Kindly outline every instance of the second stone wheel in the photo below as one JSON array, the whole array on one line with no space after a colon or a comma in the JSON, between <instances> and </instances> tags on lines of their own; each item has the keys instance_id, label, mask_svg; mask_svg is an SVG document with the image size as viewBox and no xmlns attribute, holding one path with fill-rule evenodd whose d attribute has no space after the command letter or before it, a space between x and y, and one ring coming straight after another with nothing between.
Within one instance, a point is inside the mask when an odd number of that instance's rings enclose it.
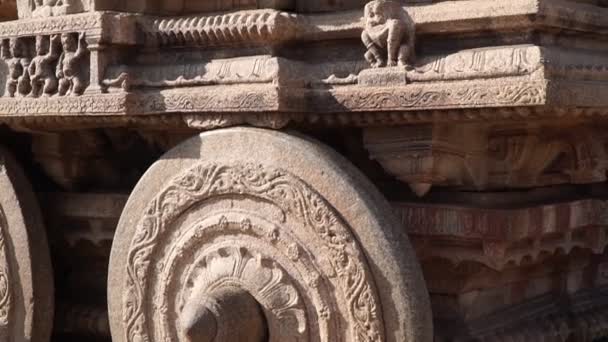
<instances>
[{"instance_id":1,"label":"second stone wheel","mask_svg":"<svg viewBox=\"0 0 608 342\"><path fill-rule=\"evenodd\" d=\"M110 316L113 342L206 341L260 341L283 342L359 341L424 342L432 340L431 317L427 294L422 275L403 228L398 225L387 202L355 169L338 155L316 142L283 133L250 128L237 128L204 133L187 141L168 153L152 166L134 190L121 217L112 252L109 285Z\"/></svg>"},{"instance_id":2,"label":"second stone wheel","mask_svg":"<svg viewBox=\"0 0 608 342\"><path fill-rule=\"evenodd\" d=\"M39 208L33 193L21 169L10 154L0 147L0 342L49 342L53 323L53 280L48 245Z\"/></svg>"}]
</instances>

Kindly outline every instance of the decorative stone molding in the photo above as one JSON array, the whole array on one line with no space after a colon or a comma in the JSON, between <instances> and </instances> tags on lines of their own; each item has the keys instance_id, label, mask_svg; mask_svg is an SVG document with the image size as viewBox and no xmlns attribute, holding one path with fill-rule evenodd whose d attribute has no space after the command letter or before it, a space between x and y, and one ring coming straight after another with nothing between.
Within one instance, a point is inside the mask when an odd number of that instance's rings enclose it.
<instances>
[{"instance_id":1,"label":"decorative stone molding","mask_svg":"<svg viewBox=\"0 0 608 342\"><path fill-rule=\"evenodd\" d=\"M298 23L297 16L289 13L272 10L251 10L220 15L180 17L174 18L150 18L139 21L146 38L146 44L157 46L172 46L187 45L202 46L243 45L251 45L270 44L295 39Z\"/></svg>"},{"instance_id":2,"label":"decorative stone molding","mask_svg":"<svg viewBox=\"0 0 608 342\"><path fill-rule=\"evenodd\" d=\"M422 57L415 65L415 69L408 73L408 77L413 82L421 82L477 79L482 78L505 77L531 75L543 68L543 60L546 50L536 46L509 46L498 48L487 48L466 50L446 55Z\"/></svg>"},{"instance_id":3,"label":"decorative stone molding","mask_svg":"<svg viewBox=\"0 0 608 342\"><path fill-rule=\"evenodd\" d=\"M354 38L365 29L351 13L325 15L309 14L291 14L274 10L245 10L222 15L205 15L174 17L150 17L106 12L84 13L61 17L38 18L0 24L0 33L8 38L20 37L28 49L32 49L34 37L84 31L90 62L87 75L66 80L64 88L76 82L76 94L80 93L84 77L90 85L86 91L96 95L105 91L140 92L123 96L86 98L81 101L67 101L21 100L17 103L0 98L2 114L13 116L41 113L52 115L70 115L78 113L99 113L110 114L187 112L244 111L251 109L237 99L245 93L247 99L264 97L268 99L259 109L287 112L313 112L332 113L386 111L395 112L385 115L406 117L418 114L396 112L405 111L465 108L541 106L553 103L571 106L589 106L601 100L597 82L583 82L575 93L565 95L563 89L573 87L560 81L547 80L547 75L564 75L585 79L589 76L582 72L565 72L579 57L561 58L550 50L528 45L466 50L445 55L421 56L409 71L384 69L370 73L361 69L362 60L353 62L345 74L344 67L321 66L319 71L302 63L284 63L261 57L249 57L245 60L206 63L197 61L182 62L178 67L159 67L158 63L131 65L120 59L130 55L128 51L119 53L113 48L149 43L148 47L239 47L341 38ZM439 8L446 9L451 21L468 21L474 30L476 19L459 12L460 17L446 4L438 3L398 10L403 15L409 14L417 23L416 30L426 34L441 34L441 29L425 31L424 26L439 23L433 14ZM166 88L226 85L260 82L279 85L267 95L236 89L205 88L204 100L194 98L200 90L191 89L159 95L157 90L146 92L146 88ZM14 94L53 93L53 77L39 75L34 83L36 89L27 91L32 76L17 71L14 78L7 80L8 95L15 88ZM458 5L467 8L474 3L486 10L495 9L497 18L518 13L532 13L527 2L520 0L505 12L472 0L466 0ZM18 69L30 64L27 60L37 58L36 64L54 59L54 53L43 48L39 54L32 52L12 63ZM352 115L375 122L375 115ZM602 62L597 58L590 66L597 68ZM238 96L221 95L235 90ZM137 33L149 38L137 41ZM245 74L233 71L242 67ZM530 111L522 108L510 112ZM321 120L334 120L330 115ZM461 81L456 85L445 81ZM47 38L39 38L45 45ZM36 68L47 74L44 68ZM595 81L599 76L593 73Z\"/></svg>"},{"instance_id":4,"label":"decorative stone molding","mask_svg":"<svg viewBox=\"0 0 608 342\"><path fill-rule=\"evenodd\" d=\"M419 259L423 260L438 258L452 262L456 265L460 263L473 262L498 270L527 263L541 263L545 257L553 255L560 250L567 254L575 248L588 250L595 254L602 254L608 243L603 230L608 225L607 202L600 200L582 200L558 204L534 206L521 209L483 209L449 205L417 204L400 203L394 205L400 218L417 247ZM451 245L451 241L467 241L459 246Z\"/></svg>"},{"instance_id":5,"label":"decorative stone molding","mask_svg":"<svg viewBox=\"0 0 608 342\"><path fill-rule=\"evenodd\" d=\"M269 83L278 82L281 69L281 62L286 63L279 58L267 56L263 57L246 57L235 60L231 59L217 60L206 63L202 62L198 63L193 62L189 63L166 65L124 66L110 66L106 72L106 79L101 82L105 87L112 88L120 87L127 91L139 88L159 88L241 84L262 83Z\"/></svg>"},{"instance_id":6,"label":"decorative stone molding","mask_svg":"<svg viewBox=\"0 0 608 342\"><path fill-rule=\"evenodd\" d=\"M73 32L85 32L87 37L94 37L100 41L110 44L129 45L135 44L137 32L135 26L135 18L131 15L108 12L92 12L59 17L25 19L0 23L0 37L5 38L25 37L51 35Z\"/></svg>"},{"instance_id":7,"label":"decorative stone molding","mask_svg":"<svg viewBox=\"0 0 608 342\"><path fill-rule=\"evenodd\" d=\"M387 171L410 185L419 196L426 194L433 185L451 186L469 189L524 188L568 183L583 184L605 181L608 161L604 134L598 129L583 124L570 127L564 132L565 127L557 125L517 125L495 128L487 124L464 124L457 126L436 124L436 125L371 128L366 130L365 143L372 157L382 164Z\"/></svg>"},{"instance_id":8,"label":"decorative stone molding","mask_svg":"<svg viewBox=\"0 0 608 342\"><path fill-rule=\"evenodd\" d=\"M131 91L140 88L158 88L259 83L274 83L285 89L302 87L307 85L321 89L333 86L357 84L368 87L400 86L409 83L443 82L453 80L458 81L505 77L528 76L539 77L543 67L541 49L537 47L508 47L492 49L479 49L467 50L446 55L426 57L422 59L409 71L402 68L368 69L363 61L350 63L321 63L313 65L297 62L280 57L258 56L213 60L208 62L194 61L185 62L178 59L166 65L156 60L147 64L108 66L102 85L109 88L122 88ZM335 75L349 72L350 76L342 79ZM402 78L394 83L391 75Z\"/></svg>"},{"instance_id":9,"label":"decorative stone molding","mask_svg":"<svg viewBox=\"0 0 608 342\"><path fill-rule=\"evenodd\" d=\"M574 29L584 31L600 30L608 25L604 21L606 9L601 7L569 1L562 1L544 0L539 2L532 0L514 0L507 6L482 0L464 0L456 4L442 2L425 4L421 6L408 6L407 11L417 25L417 30L420 34L473 32L489 28L497 31L519 29L529 26L535 23L549 27ZM364 15L363 10L365 3L360 1L356 6L359 10L320 15L306 14L306 21L313 26L302 30L298 37L315 40L323 38L318 33L324 34L331 32L329 36L347 38L358 38L366 25L361 19ZM101 4L106 1L95 0L99 5L95 9L126 12L135 11L140 13L146 11L146 5L137 0L128 3L125 9L120 2L117 7L109 4ZM19 0L17 4L21 18L27 18L31 16L31 1L39 0ZM262 4L257 8L285 8L279 5ZM492 18L491 26L478 18ZM70 0L83 9L87 4L79 5L80 0ZM307 1L302 7L316 3L325 1ZM56 3L63 0L40 0L48 3ZM174 13L169 10L162 14Z\"/></svg>"}]
</instances>

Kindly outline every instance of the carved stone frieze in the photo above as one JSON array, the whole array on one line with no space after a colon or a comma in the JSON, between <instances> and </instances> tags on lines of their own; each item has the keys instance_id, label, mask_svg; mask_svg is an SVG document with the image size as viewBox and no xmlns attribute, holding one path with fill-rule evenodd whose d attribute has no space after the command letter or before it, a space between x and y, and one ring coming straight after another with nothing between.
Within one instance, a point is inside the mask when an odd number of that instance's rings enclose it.
<instances>
[{"instance_id":1,"label":"carved stone frieze","mask_svg":"<svg viewBox=\"0 0 608 342\"><path fill-rule=\"evenodd\" d=\"M512 46L508 47L475 49L461 51L443 56L429 56L420 58L413 71L408 73L408 77L413 82L459 80L483 78L529 75L542 68L543 64L543 49L539 47L530 45L531 46Z\"/></svg>"},{"instance_id":2,"label":"carved stone frieze","mask_svg":"<svg viewBox=\"0 0 608 342\"><path fill-rule=\"evenodd\" d=\"M460 187L471 189L524 188L569 183L582 184L606 181L608 162L606 147L606 138L601 129L583 124L566 127L558 125L528 125L524 124L494 128L490 124L430 125L375 128L366 129L366 145L371 155L391 174L410 185L415 192L421 196L427 193L433 185Z\"/></svg>"},{"instance_id":3,"label":"carved stone frieze","mask_svg":"<svg viewBox=\"0 0 608 342\"><path fill-rule=\"evenodd\" d=\"M136 38L137 32L135 26L135 18L131 15L108 12L92 12L59 17L45 18L38 18L23 20L10 21L0 23L0 37L4 38L27 37L60 34L68 32L85 32L88 37L94 37L106 43L132 45L136 43Z\"/></svg>"},{"instance_id":4,"label":"carved stone frieze","mask_svg":"<svg viewBox=\"0 0 608 342\"><path fill-rule=\"evenodd\" d=\"M119 87L127 91L137 88L162 88L229 84L252 83L267 83L278 82L280 67L279 58L262 56L247 58L217 60L206 63L194 63L166 65L124 66L110 67L106 72L106 79L102 81L103 85L110 88Z\"/></svg>"},{"instance_id":5,"label":"carved stone frieze","mask_svg":"<svg viewBox=\"0 0 608 342\"><path fill-rule=\"evenodd\" d=\"M281 57L276 61L262 56L219 60L212 57L196 59L180 52L185 45L195 49L207 47L225 48L267 45L278 46L286 42L355 38L366 29L352 13L324 14L295 14L267 9L238 11L222 14L170 17L137 16L104 12L82 13L64 17L37 18L0 24L0 36L6 35L6 61L14 66L5 86L7 95L28 95L63 93L81 94L87 82L87 92L95 94L111 91L141 92L117 98L99 97L63 102L21 100L17 103L0 98L2 114L12 116L40 113L52 115L68 115L85 112L111 114L186 112L243 111L251 109L239 103L238 96L220 95L236 91L240 97L245 91L229 87L200 90L190 89L159 95L157 90L147 91L147 88L167 88L228 85L246 83L279 83L269 95L247 94L246 98L258 97L273 98L274 103L263 102L258 111L342 113L347 112L400 111L525 106L541 106L568 100L571 106L580 102L585 105L597 100L598 82L581 84L576 93L564 94L564 89L574 87L545 78L549 74L554 75L576 57L553 58L554 53L545 48L529 45L518 45L488 48L462 49L446 54L421 55L416 64L410 59L411 70L383 68L372 73L361 71L362 58L337 67L342 62L328 61L328 67ZM88 55L81 62L90 61L81 71L57 81L57 92L54 77L47 70L61 48L52 51L54 34L61 34L70 46L72 32L85 32ZM441 34L441 29L427 31L429 25L438 23L432 14L439 8L446 9L454 22L456 12L444 3L407 7L393 6L399 17L410 15L424 34ZM139 57L143 57L156 47L168 48L176 54L175 63L141 63L145 58L131 58L131 50L125 46L147 45ZM497 18L508 13L473 0L467 0L458 5L466 7L475 3L485 10L495 9ZM510 8L508 14L527 13L532 10L522 0ZM10 39L18 37L14 45L17 57L12 57ZM474 19L459 11L459 22ZM66 56L82 57L72 47ZM32 52L35 39L40 40L38 52ZM192 98L197 92L208 94L201 99ZM393 113L389 115L406 117L411 113ZM215 100L205 101L213 96L221 98L217 106ZM118 43L124 52L113 51ZM400 43L410 43L412 39L401 39ZM38 72L36 79L32 81L32 72ZM366 114L366 120L377 120ZM146 39L137 40L138 34ZM549 67L554 73L546 73Z\"/></svg>"},{"instance_id":6,"label":"carved stone frieze","mask_svg":"<svg viewBox=\"0 0 608 342\"><path fill-rule=\"evenodd\" d=\"M177 60L173 63L159 64L166 61L162 59L135 65L112 65L107 68L102 83L103 87L116 88L120 87L131 92L138 88L161 88L202 86L222 84L275 83L284 88L297 88L303 86L318 88L354 84L379 87L404 85L410 82L420 83L522 76L534 76L542 67L542 55L539 47L508 47L492 49L469 50L441 56L426 57L415 65L415 69L409 70L398 68L364 70L366 67L364 62L306 64L280 57L258 56L203 61L194 58L189 62ZM400 79L394 82L393 74ZM336 77L336 75L348 75L347 77Z\"/></svg>"},{"instance_id":7,"label":"carved stone frieze","mask_svg":"<svg viewBox=\"0 0 608 342\"><path fill-rule=\"evenodd\" d=\"M89 1L77 0L27 0L30 2L29 9L33 17L41 17L58 16L77 13L90 9L88 7Z\"/></svg>"},{"instance_id":8,"label":"carved stone frieze","mask_svg":"<svg viewBox=\"0 0 608 342\"><path fill-rule=\"evenodd\" d=\"M4 95L10 97L23 96L36 97L57 95L61 96L68 95L82 95L88 84L89 65L87 57L89 53L84 40L84 34L70 33L64 33L60 35L44 36L37 36L33 39L24 37L7 39L2 41L2 57L8 68L8 72Z\"/></svg>"},{"instance_id":9,"label":"carved stone frieze","mask_svg":"<svg viewBox=\"0 0 608 342\"><path fill-rule=\"evenodd\" d=\"M542 262L544 258L551 256L559 250L568 253L576 248L588 250L596 254L602 254L608 243L604 231L608 225L608 203L602 200L583 200L557 204L536 206L519 209L483 209L443 205L399 203L394 205L401 220L415 243L421 260L439 258L452 261L455 265L460 263L475 262L500 271L509 266ZM452 241L461 241L461 244L453 244Z\"/></svg>"},{"instance_id":10,"label":"carved stone frieze","mask_svg":"<svg viewBox=\"0 0 608 342\"><path fill-rule=\"evenodd\" d=\"M505 80L501 85L493 81L481 80L475 82L467 82L460 87L448 83L428 84L419 84L413 83L403 87L389 86L373 87L345 87L324 91L313 90L310 95L317 99L309 105L312 111L326 112L359 111L408 111L420 109L438 109L461 108L520 106L538 106L546 104L546 81Z\"/></svg>"},{"instance_id":11,"label":"carved stone frieze","mask_svg":"<svg viewBox=\"0 0 608 342\"><path fill-rule=\"evenodd\" d=\"M604 115L589 108L603 103L602 66L606 62L600 53L591 53L582 46L567 52L557 46L541 47L523 37L478 48L470 42L464 48L444 49L440 43L423 51L417 60L410 59L411 68L364 70L366 64L361 51L353 52L359 59L347 56L342 60L331 58L320 63L280 52L282 45L299 42L317 51L317 41L338 41L346 47L360 47L359 37L366 30L363 10L326 14L282 12L275 5L250 3L231 12L173 16L155 16L94 12L55 17L31 18L0 24L8 70L4 93L10 96L0 99L0 115L7 117L34 115L70 116L83 114L108 115L176 113L195 113L196 119L186 118L192 127L220 127L238 123L259 122L258 117L226 116L225 112L282 112L287 117L271 122L274 128L292 121L356 125L376 125L381 122L396 123L485 120L492 117L519 118L538 113L548 114L558 106L564 111L574 107L572 115L583 112ZM385 1L370 2L368 13L382 12L381 3L389 6L390 20L409 22L409 28L425 36L442 37L448 24L456 25L450 33L477 32L482 28L478 15L493 19L493 30L513 29L504 18L521 18L517 25L525 27L534 15L542 27L583 27L586 22L601 28L602 23L591 10L603 13L604 9L575 3L537 6L527 0L518 0L506 8L482 1L464 0L456 6L440 2L405 7ZM68 64L84 64L74 76L57 77L48 71L54 63L63 63L62 55L68 57ZM73 45L74 32L85 33L86 39L79 40L88 52L88 56L79 55L72 47L66 55L56 35L63 36L66 44ZM96 95L76 100L58 99L46 95L65 93L81 94L87 82L86 92ZM146 58L159 53L158 46L175 61L164 64L162 59L152 62ZM66 6L66 0L36 0L32 6ZM558 8L575 8L580 11L567 23ZM494 113L466 110L466 108L519 107ZM259 48L271 45L276 57L265 57ZM409 32L399 39L400 47L412 43ZM268 83L261 87L231 87L242 83ZM232 52L228 55L213 55L221 49ZM543 111L530 106L547 106ZM581 83L569 83L572 77ZM120 93L127 93L106 95L105 91ZM16 102L10 95L20 97ZM590 53L593 59L585 62Z\"/></svg>"},{"instance_id":12,"label":"carved stone frieze","mask_svg":"<svg viewBox=\"0 0 608 342\"><path fill-rule=\"evenodd\" d=\"M416 249L432 299L436 324L436 338L441 341L507 341L514 339L527 342L540 341L560 333L563 340L592 341L606 334L605 324L600 319L593 328L587 322L604 316L607 309L604 292L608 279L606 275L606 257L608 218L606 200L577 200L545 205L524 204L512 205L502 204L501 207L514 206L510 209L492 209L452 204L412 203L393 203L395 208ZM489 205L488 194L479 193L481 203ZM527 194L519 194L520 202ZM499 199L507 196L495 194Z\"/></svg>"},{"instance_id":13,"label":"carved stone frieze","mask_svg":"<svg viewBox=\"0 0 608 342\"><path fill-rule=\"evenodd\" d=\"M557 341L569 341L591 342L602 340L608 332L608 322L606 318L608 311L608 305L606 301L606 287L600 287L592 289L586 289L572 293L566 292L562 294L548 293L517 305L509 305L481 317L465 318L466 322L457 328L457 324L439 323L436 328L437 333L436 338L440 341L489 341L504 342L511 341L532 342L552 340Z\"/></svg>"},{"instance_id":14,"label":"carved stone frieze","mask_svg":"<svg viewBox=\"0 0 608 342\"><path fill-rule=\"evenodd\" d=\"M296 38L296 31L298 27L299 20L297 16L289 13L272 10L252 10L219 15L194 16L171 18L146 18L139 21L146 38L146 44L157 46L178 45L211 46L234 45L253 45L278 43Z\"/></svg>"},{"instance_id":15,"label":"carved stone frieze","mask_svg":"<svg viewBox=\"0 0 608 342\"><path fill-rule=\"evenodd\" d=\"M156 14L181 14L211 12L212 13L263 8L268 8L304 12L316 12L336 10L350 10L362 8L365 4L365 0L341 0L337 1L323 0L226 0L210 1L188 0L134 0L127 2L118 2L110 0L17 0L20 11L20 17L42 17L57 16L95 10L104 10Z\"/></svg>"},{"instance_id":16,"label":"carved stone frieze","mask_svg":"<svg viewBox=\"0 0 608 342\"><path fill-rule=\"evenodd\" d=\"M606 27L604 16L606 8L568 1L557 2L550 0L537 1L531 0L513 0L508 7L482 0L465 0L455 4L442 2L426 3L422 6L407 6L407 12L417 24L417 30L422 34L437 33L455 33L480 31L489 26L478 18L493 18L491 28L495 30L511 30L537 24L549 27L562 28L571 28L586 31L596 28L601 29ZM301 1L302 12L312 13L317 12L314 8L328 8L334 7L343 8L347 7L359 9L355 11L347 11L322 15L306 14L309 18L305 22L313 26L301 30L299 37L311 39L321 33L331 32L331 36L345 38L358 38L365 27L363 9L366 2L359 0L346 6L347 1L332 1L330 7L327 0L311 1ZM126 12L149 12L145 0L135 0L124 4L120 2L109 3L105 0L95 0L95 9ZM87 1L75 0L18 0L19 13L21 18L31 17L31 10L34 2L53 4L75 3L76 7L89 8ZM245 10L255 8L290 8L280 5L280 0L263 0L264 4L237 6ZM235 1L222 1L202 4L196 0L189 0L198 6L209 7L221 3L233 6ZM170 8L175 6L175 0L165 0L169 5L162 13L163 15L181 13ZM210 12L226 11L226 7L216 10ZM197 9L194 13L205 12Z\"/></svg>"}]
</instances>

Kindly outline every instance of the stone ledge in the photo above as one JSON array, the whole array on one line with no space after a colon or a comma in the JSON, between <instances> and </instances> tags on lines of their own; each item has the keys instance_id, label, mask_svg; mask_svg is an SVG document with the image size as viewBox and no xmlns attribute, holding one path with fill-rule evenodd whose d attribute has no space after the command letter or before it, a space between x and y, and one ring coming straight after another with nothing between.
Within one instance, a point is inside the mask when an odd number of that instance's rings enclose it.
<instances>
[{"instance_id":1,"label":"stone ledge","mask_svg":"<svg viewBox=\"0 0 608 342\"><path fill-rule=\"evenodd\" d=\"M513 0L508 3L480 0L464 0L456 2L443 2L408 6L406 9L417 24L417 33L424 35L430 34L435 35L479 32L534 28L557 28L602 34L608 33L608 9L566 0ZM202 24L218 15L210 15L167 17L144 16L117 12L90 12L78 14L43 18L32 18L0 23L0 38L59 33L69 31L98 30L99 34L107 38L107 42L115 44L136 44L135 21L140 26L143 34L149 36L158 36L167 44L183 44L179 37L193 35L195 31L222 30L228 32L235 32L237 26L224 25L218 26ZM266 44L290 41L311 41L353 38L358 38L363 29L362 12L359 10L325 14L297 14L272 10L257 10L226 13L221 16L240 16L252 14L273 19L269 21L251 23L254 27L268 26L269 32L260 39ZM231 38L219 45L240 45L241 41ZM122 25L132 25L133 29L115 30ZM125 37L123 32L129 32Z\"/></svg>"}]
</instances>

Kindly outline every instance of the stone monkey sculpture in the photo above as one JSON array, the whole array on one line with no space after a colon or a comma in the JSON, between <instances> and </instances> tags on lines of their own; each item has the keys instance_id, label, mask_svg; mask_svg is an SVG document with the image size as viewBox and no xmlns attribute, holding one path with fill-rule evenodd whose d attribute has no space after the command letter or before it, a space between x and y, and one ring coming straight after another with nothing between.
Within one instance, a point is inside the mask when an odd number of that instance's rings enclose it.
<instances>
[{"instance_id":1,"label":"stone monkey sculpture","mask_svg":"<svg viewBox=\"0 0 608 342\"><path fill-rule=\"evenodd\" d=\"M362 34L362 40L367 50L365 54L365 58L374 68L386 66L397 66L397 65L409 67L414 58L415 30L415 24L406 12L397 1L383 0L375 0L368 3L365 7L365 28Z\"/></svg>"},{"instance_id":2,"label":"stone monkey sculpture","mask_svg":"<svg viewBox=\"0 0 608 342\"><path fill-rule=\"evenodd\" d=\"M83 70L83 66L88 53L84 39L84 32L77 36L75 33L63 33L61 36L61 43L63 48L63 52L60 56L56 71L56 76L59 80L59 95L81 95L87 87L87 82Z\"/></svg>"},{"instance_id":3,"label":"stone monkey sculpture","mask_svg":"<svg viewBox=\"0 0 608 342\"><path fill-rule=\"evenodd\" d=\"M58 85L55 69L55 63L58 59L60 55L58 47L60 36L56 35L51 37L47 36L36 36L36 55L29 66L29 73L31 77L32 89L31 96L51 95L57 91Z\"/></svg>"}]
</instances>

